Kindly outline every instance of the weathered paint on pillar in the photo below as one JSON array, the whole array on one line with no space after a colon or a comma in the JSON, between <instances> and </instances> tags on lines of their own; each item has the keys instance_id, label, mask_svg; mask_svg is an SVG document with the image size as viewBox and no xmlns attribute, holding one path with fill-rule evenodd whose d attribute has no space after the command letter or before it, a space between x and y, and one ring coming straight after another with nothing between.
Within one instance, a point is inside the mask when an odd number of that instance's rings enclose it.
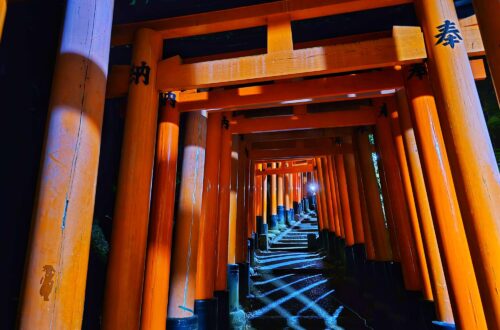
<instances>
[{"instance_id":1,"label":"weathered paint on pillar","mask_svg":"<svg viewBox=\"0 0 500 330\"><path fill-rule=\"evenodd\" d=\"M221 150L220 165L219 188L219 200L217 242L217 251L216 253L217 263L215 283L215 291L223 291L227 289L227 283L229 231L230 207L231 192L232 162L232 136L229 127L223 127L221 135ZM222 118L227 119L231 116L228 113L224 113Z\"/></svg>"},{"instance_id":2,"label":"weathered paint on pillar","mask_svg":"<svg viewBox=\"0 0 500 330\"><path fill-rule=\"evenodd\" d=\"M405 144L406 155L407 157L419 214L420 225L424 246L426 256L429 267L429 274L432 286L433 294L438 320L450 323L454 323L447 286L444 274L441 256L438 245L430 207L429 198L425 184L423 171L412 124L405 91L403 90L397 92L397 96L399 107L399 119Z\"/></svg>"},{"instance_id":3,"label":"weathered paint on pillar","mask_svg":"<svg viewBox=\"0 0 500 330\"><path fill-rule=\"evenodd\" d=\"M386 227L379 194L372 157L370 144L368 139L368 135L365 131L361 132L357 132L357 144L359 156L360 172L361 170L366 203L368 209L370 222L369 222L373 240L373 244L375 249L376 260L381 261L391 261L393 256L390 242L389 233Z\"/></svg>"},{"instance_id":4,"label":"weathered paint on pillar","mask_svg":"<svg viewBox=\"0 0 500 330\"><path fill-rule=\"evenodd\" d=\"M233 135L232 138L231 166L231 184L229 214L229 233L228 256L228 264L236 264L236 241L237 233L236 229L238 210L238 200L237 196L238 192L238 188L239 152L239 135Z\"/></svg>"},{"instance_id":5,"label":"weathered paint on pillar","mask_svg":"<svg viewBox=\"0 0 500 330\"><path fill-rule=\"evenodd\" d=\"M207 126L207 130L204 171L203 189L201 202L202 206L200 220L198 242L197 265L195 299L200 300L209 299L213 298L217 262L217 236L213 234L217 232L218 219L219 209L219 176L221 147L222 114L218 112L208 113Z\"/></svg>"},{"instance_id":6,"label":"weathered paint on pillar","mask_svg":"<svg viewBox=\"0 0 500 330\"><path fill-rule=\"evenodd\" d=\"M412 118L421 159L432 212L445 275L451 301L455 323L463 329L478 329L486 326L474 270L471 257L452 178L450 166L442 135L441 128L431 87L424 68L424 75L419 78L414 76L406 81L406 90L410 101Z\"/></svg>"},{"instance_id":7,"label":"weathered paint on pillar","mask_svg":"<svg viewBox=\"0 0 500 330\"><path fill-rule=\"evenodd\" d=\"M113 7L113 1L88 1L68 0L58 55L56 62L48 114L47 130L41 165L38 195L34 209L29 250L26 263L24 286L21 299L19 329L26 329L80 329L83 315L86 279L96 186L110 42ZM6 1L0 1L0 34L2 30L6 7Z\"/></svg>"},{"instance_id":8,"label":"weathered paint on pillar","mask_svg":"<svg viewBox=\"0 0 500 330\"><path fill-rule=\"evenodd\" d=\"M168 318L184 318L193 316L194 309L195 289L199 226L203 183L206 140L206 117L197 112L188 113L184 135L184 146L179 199L177 203L177 216L175 222L172 261L170 281L168 312Z\"/></svg>"},{"instance_id":9,"label":"weathered paint on pillar","mask_svg":"<svg viewBox=\"0 0 500 330\"><path fill-rule=\"evenodd\" d=\"M428 62L431 69L431 78L435 87L438 104L438 111L444 135L460 208L478 283L488 328L500 328L500 244L500 175L478 95L465 44L454 39L455 34L460 34L458 20L453 1L449 0L420 0L415 2L417 10L422 26L429 56ZM458 32L450 33L449 28L454 23Z\"/></svg>"},{"instance_id":10,"label":"weathered paint on pillar","mask_svg":"<svg viewBox=\"0 0 500 330\"><path fill-rule=\"evenodd\" d=\"M336 168L337 178L339 189L339 194L344 223L345 241L346 246L351 246L355 244L352 219L351 220L350 203L350 198L347 183L346 173L344 165L344 156L341 154L334 156Z\"/></svg>"},{"instance_id":11,"label":"weathered paint on pillar","mask_svg":"<svg viewBox=\"0 0 500 330\"><path fill-rule=\"evenodd\" d=\"M113 223L111 242L111 248L108 262L103 315L103 329L135 329L139 328L146 252L146 246L150 208L151 183L153 168L158 108L158 94L155 84L156 68L162 54L162 41L160 35L153 30L141 29L136 32L133 48L132 63L136 71L136 80L131 82L129 89L125 124ZM150 66L149 78L139 75L140 67Z\"/></svg>"},{"instance_id":12,"label":"weathered paint on pillar","mask_svg":"<svg viewBox=\"0 0 500 330\"><path fill-rule=\"evenodd\" d=\"M169 287L174 209L175 203L176 175L178 152L179 122L179 113L174 103L166 99L167 95L162 95L163 103L160 108L155 161L151 216L148 239L142 309L141 314L141 329L163 329L166 323Z\"/></svg>"},{"instance_id":13,"label":"weathered paint on pillar","mask_svg":"<svg viewBox=\"0 0 500 330\"><path fill-rule=\"evenodd\" d=\"M477 0L473 0L474 12L477 18L479 28L486 53L486 57L496 92L498 102L500 102L500 36L498 32L500 29L500 21L498 18L498 13L500 13L500 1Z\"/></svg>"},{"instance_id":14,"label":"weathered paint on pillar","mask_svg":"<svg viewBox=\"0 0 500 330\"><path fill-rule=\"evenodd\" d=\"M387 181L387 186L391 201L398 244L400 248L401 262L404 278L405 287L409 290L417 290L421 289L420 270L417 263L417 252L415 244L415 240L410 229L410 222L408 209L404 194L401 176L401 171L396 156L396 151L393 143L389 119L384 116L379 116L376 125L376 142L379 148L385 176Z\"/></svg>"}]
</instances>

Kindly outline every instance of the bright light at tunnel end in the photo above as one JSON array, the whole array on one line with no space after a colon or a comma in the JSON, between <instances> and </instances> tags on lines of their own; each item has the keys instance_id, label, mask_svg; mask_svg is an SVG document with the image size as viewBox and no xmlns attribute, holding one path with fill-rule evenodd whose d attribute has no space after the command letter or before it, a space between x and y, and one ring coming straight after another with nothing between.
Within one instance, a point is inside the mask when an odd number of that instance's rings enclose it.
<instances>
[{"instance_id":1,"label":"bright light at tunnel end","mask_svg":"<svg viewBox=\"0 0 500 330\"><path fill-rule=\"evenodd\" d=\"M317 191L317 187L318 188L316 183L310 183L308 187L308 188L311 193L315 193Z\"/></svg>"}]
</instances>

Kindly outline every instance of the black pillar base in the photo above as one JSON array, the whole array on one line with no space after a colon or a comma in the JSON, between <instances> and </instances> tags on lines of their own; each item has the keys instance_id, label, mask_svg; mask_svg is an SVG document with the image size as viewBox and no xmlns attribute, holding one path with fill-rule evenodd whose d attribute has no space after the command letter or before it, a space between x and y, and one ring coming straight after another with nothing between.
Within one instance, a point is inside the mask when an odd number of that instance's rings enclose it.
<instances>
[{"instance_id":1,"label":"black pillar base","mask_svg":"<svg viewBox=\"0 0 500 330\"><path fill-rule=\"evenodd\" d=\"M239 264L228 264L227 283L229 297L228 298L229 311L235 311L239 309Z\"/></svg>"},{"instance_id":2,"label":"black pillar base","mask_svg":"<svg viewBox=\"0 0 500 330\"><path fill-rule=\"evenodd\" d=\"M256 216L256 228L258 234L259 232L259 235L262 231L263 221L263 217L261 216Z\"/></svg>"},{"instance_id":3,"label":"black pillar base","mask_svg":"<svg viewBox=\"0 0 500 330\"><path fill-rule=\"evenodd\" d=\"M255 260L255 250L257 242L256 233L252 234L252 238L248 238L248 261L253 267Z\"/></svg>"},{"instance_id":4,"label":"black pillar base","mask_svg":"<svg viewBox=\"0 0 500 330\"><path fill-rule=\"evenodd\" d=\"M217 329L217 299L212 298L210 299L195 300L194 308L195 314L198 318L198 330L213 330Z\"/></svg>"},{"instance_id":5,"label":"black pillar base","mask_svg":"<svg viewBox=\"0 0 500 330\"><path fill-rule=\"evenodd\" d=\"M167 329L178 330L197 330L198 328L198 318L196 315L192 315L194 316L183 318L167 318L166 327Z\"/></svg>"},{"instance_id":6,"label":"black pillar base","mask_svg":"<svg viewBox=\"0 0 500 330\"><path fill-rule=\"evenodd\" d=\"M238 263L239 269L239 292L240 302L245 301L249 293L249 286L250 278L249 267L249 263L245 262L246 263Z\"/></svg>"},{"instance_id":7,"label":"black pillar base","mask_svg":"<svg viewBox=\"0 0 500 330\"><path fill-rule=\"evenodd\" d=\"M301 213L300 212L299 207L299 203L294 201L293 204L294 213L297 214Z\"/></svg>"},{"instance_id":8,"label":"black pillar base","mask_svg":"<svg viewBox=\"0 0 500 330\"><path fill-rule=\"evenodd\" d=\"M229 291L214 291L214 295L217 300L217 330L225 330L229 329Z\"/></svg>"}]
</instances>

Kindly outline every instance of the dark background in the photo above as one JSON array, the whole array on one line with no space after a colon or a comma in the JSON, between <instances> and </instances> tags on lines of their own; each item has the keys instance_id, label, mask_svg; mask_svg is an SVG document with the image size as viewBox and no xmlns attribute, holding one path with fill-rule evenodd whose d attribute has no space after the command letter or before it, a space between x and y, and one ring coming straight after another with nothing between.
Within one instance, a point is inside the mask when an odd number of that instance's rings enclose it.
<instances>
[{"instance_id":1,"label":"dark background","mask_svg":"<svg viewBox=\"0 0 500 330\"><path fill-rule=\"evenodd\" d=\"M10 1L3 36L0 46L0 66L1 144L0 217L1 221L0 240L0 258L2 265L0 284L0 329L14 329L15 325L33 205L34 201L52 77L65 1L61 0ZM124 99L107 100L104 118L101 151L85 306L84 329L99 329L99 324L109 238L111 230L115 192L125 111ZM378 31L390 30L393 25L418 25L412 5L407 5L296 22L292 25L294 41L298 42ZM208 1L180 0L141 0L131 1L115 0L114 23L121 23L176 16L272 1L266 0L228 0ZM169 40L165 42L164 57L176 55L190 57L266 47L265 27L258 27L209 35ZM489 79L478 83L479 91L497 154L500 146L500 112ZM131 49L128 45L111 49L110 64L129 64ZM456 1L460 16L468 16L473 12L469 0Z\"/></svg>"}]
</instances>

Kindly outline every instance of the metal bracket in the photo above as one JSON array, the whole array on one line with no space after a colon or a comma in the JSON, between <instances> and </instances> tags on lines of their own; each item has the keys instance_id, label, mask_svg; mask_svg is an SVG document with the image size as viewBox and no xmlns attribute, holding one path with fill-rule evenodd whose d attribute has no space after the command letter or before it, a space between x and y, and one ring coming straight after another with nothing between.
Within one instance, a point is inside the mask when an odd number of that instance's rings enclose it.
<instances>
[{"instance_id":1,"label":"metal bracket","mask_svg":"<svg viewBox=\"0 0 500 330\"><path fill-rule=\"evenodd\" d=\"M229 120L225 117L227 116L223 116L222 119L221 123L223 128L227 129L225 130L229 129Z\"/></svg>"},{"instance_id":2,"label":"metal bracket","mask_svg":"<svg viewBox=\"0 0 500 330\"><path fill-rule=\"evenodd\" d=\"M132 65L130 73L130 82L134 82L136 85L139 84L141 75L143 77L143 81L144 85L148 85L149 83L150 74L151 68L147 64L145 61L141 61L141 66Z\"/></svg>"},{"instance_id":3,"label":"metal bracket","mask_svg":"<svg viewBox=\"0 0 500 330\"><path fill-rule=\"evenodd\" d=\"M388 117L388 113L387 104L385 103L384 102L380 109L379 117L382 117L383 116L387 118Z\"/></svg>"},{"instance_id":4,"label":"metal bracket","mask_svg":"<svg viewBox=\"0 0 500 330\"><path fill-rule=\"evenodd\" d=\"M421 81L427 74L427 69L425 64L423 63L419 63L412 65L409 71L409 76L408 74L407 80L409 80L414 77L418 77Z\"/></svg>"},{"instance_id":5,"label":"metal bracket","mask_svg":"<svg viewBox=\"0 0 500 330\"><path fill-rule=\"evenodd\" d=\"M168 102L172 108L175 108L177 102L176 99L176 94L172 92L167 92L165 93L161 93L160 96L160 103L162 106L166 106Z\"/></svg>"}]
</instances>

